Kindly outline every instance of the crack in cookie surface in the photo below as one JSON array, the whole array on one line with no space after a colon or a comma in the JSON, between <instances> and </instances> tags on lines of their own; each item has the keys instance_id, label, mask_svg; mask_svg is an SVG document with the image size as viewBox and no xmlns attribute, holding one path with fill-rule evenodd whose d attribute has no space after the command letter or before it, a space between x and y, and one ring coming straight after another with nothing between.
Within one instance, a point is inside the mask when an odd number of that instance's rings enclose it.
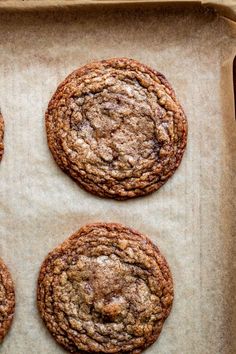
<instances>
[{"instance_id":1,"label":"crack in cookie surface","mask_svg":"<svg viewBox=\"0 0 236 354\"><path fill-rule=\"evenodd\" d=\"M187 135L187 122L184 113L175 96L174 92L164 76L145 66L131 59L111 59L86 65L73 73L60 85L49 104L46 114L46 124L49 146L59 166L87 190L100 196L121 199L125 199L150 193L158 189L174 172L181 160L185 148Z\"/></svg>"},{"instance_id":2,"label":"crack in cookie surface","mask_svg":"<svg viewBox=\"0 0 236 354\"><path fill-rule=\"evenodd\" d=\"M15 304L15 300L14 287L11 276L7 268L1 259L0 260L0 343L2 342L10 327L13 319Z\"/></svg>"},{"instance_id":3,"label":"crack in cookie surface","mask_svg":"<svg viewBox=\"0 0 236 354\"><path fill-rule=\"evenodd\" d=\"M71 352L80 353L124 353L137 354L150 345L158 338L165 320L169 314L173 299L173 284L170 271L164 257L160 253L156 246L146 237L135 231L117 224L99 223L85 226L47 256L41 268L38 284L38 307L44 321L49 330L58 342Z\"/></svg>"}]
</instances>

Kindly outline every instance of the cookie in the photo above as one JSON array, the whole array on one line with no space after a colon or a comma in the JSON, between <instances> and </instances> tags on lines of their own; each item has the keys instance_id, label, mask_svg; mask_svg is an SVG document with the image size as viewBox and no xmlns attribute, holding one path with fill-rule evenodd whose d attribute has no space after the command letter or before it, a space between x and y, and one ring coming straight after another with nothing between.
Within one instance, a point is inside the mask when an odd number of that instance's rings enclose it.
<instances>
[{"instance_id":1,"label":"cookie","mask_svg":"<svg viewBox=\"0 0 236 354\"><path fill-rule=\"evenodd\" d=\"M98 223L85 226L49 254L43 263L40 272L38 283L37 298L39 311L47 327L56 340L70 352L84 354L88 353L139 354L157 339L162 329L163 324L170 312L173 300L173 284L171 274L166 261L156 246L145 236L136 231L118 224L110 223Z\"/></svg>"},{"instance_id":2,"label":"cookie","mask_svg":"<svg viewBox=\"0 0 236 354\"><path fill-rule=\"evenodd\" d=\"M1 160L3 155L4 149L4 145L3 141L4 135L4 122L3 118L1 114L1 111L0 113L0 162Z\"/></svg>"},{"instance_id":3,"label":"cookie","mask_svg":"<svg viewBox=\"0 0 236 354\"><path fill-rule=\"evenodd\" d=\"M49 147L58 165L80 185L90 192L99 196L113 198L120 200L145 195L155 191L161 187L175 171L180 163L185 149L187 137L187 121L183 110L178 101L172 88L164 76L158 72L134 60L122 58L99 61L89 64L75 71L65 79L57 89L48 106L46 114L46 128Z\"/></svg>"},{"instance_id":4,"label":"cookie","mask_svg":"<svg viewBox=\"0 0 236 354\"><path fill-rule=\"evenodd\" d=\"M0 258L0 343L2 342L10 327L13 319L15 304L15 300L14 287L12 279L10 274L6 266Z\"/></svg>"}]
</instances>

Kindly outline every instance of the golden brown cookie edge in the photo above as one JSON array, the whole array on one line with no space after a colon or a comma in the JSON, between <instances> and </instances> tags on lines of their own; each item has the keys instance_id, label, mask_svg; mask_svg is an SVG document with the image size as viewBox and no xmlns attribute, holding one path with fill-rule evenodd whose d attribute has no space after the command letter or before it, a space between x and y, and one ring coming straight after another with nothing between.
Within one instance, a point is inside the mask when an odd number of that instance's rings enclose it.
<instances>
[{"instance_id":1,"label":"golden brown cookie edge","mask_svg":"<svg viewBox=\"0 0 236 354\"><path fill-rule=\"evenodd\" d=\"M0 111L0 162L3 156L4 150L4 122L3 117Z\"/></svg>"}]
</instances>

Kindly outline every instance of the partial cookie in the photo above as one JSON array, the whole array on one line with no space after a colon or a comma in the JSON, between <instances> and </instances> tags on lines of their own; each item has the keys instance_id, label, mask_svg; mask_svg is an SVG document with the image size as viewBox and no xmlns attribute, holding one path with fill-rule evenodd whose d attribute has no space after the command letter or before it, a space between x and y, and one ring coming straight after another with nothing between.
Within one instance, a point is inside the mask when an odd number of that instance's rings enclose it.
<instances>
[{"instance_id":1,"label":"partial cookie","mask_svg":"<svg viewBox=\"0 0 236 354\"><path fill-rule=\"evenodd\" d=\"M178 101L172 88L164 76L158 72L134 60L122 58L105 60L88 64L69 75L56 91L49 104L46 114L46 127L49 147L58 165L80 185L88 191L100 196L118 199L125 199L148 194L160 188L176 170L180 163L185 149L187 137L187 121L183 110Z\"/></svg>"},{"instance_id":2,"label":"partial cookie","mask_svg":"<svg viewBox=\"0 0 236 354\"><path fill-rule=\"evenodd\" d=\"M6 266L0 258L0 343L2 342L10 327L13 319L15 304L15 300L14 287L12 279L10 274Z\"/></svg>"},{"instance_id":3,"label":"partial cookie","mask_svg":"<svg viewBox=\"0 0 236 354\"><path fill-rule=\"evenodd\" d=\"M173 300L173 284L171 274L166 261L156 246L145 236L136 231L118 224L109 223L98 223L85 226L49 254L42 265L39 276L37 298L39 311L47 327L56 340L70 352L84 354L88 353L139 354L157 339L162 329L163 324L170 312Z\"/></svg>"},{"instance_id":4,"label":"partial cookie","mask_svg":"<svg viewBox=\"0 0 236 354\"><path fill-rule=\"evenodd\" d=\"M3 141L4 135L4 121L2 116L0 112L0 162L1 160L3 155L4 149L4 145Z\"/></svg>"}]
</instances>

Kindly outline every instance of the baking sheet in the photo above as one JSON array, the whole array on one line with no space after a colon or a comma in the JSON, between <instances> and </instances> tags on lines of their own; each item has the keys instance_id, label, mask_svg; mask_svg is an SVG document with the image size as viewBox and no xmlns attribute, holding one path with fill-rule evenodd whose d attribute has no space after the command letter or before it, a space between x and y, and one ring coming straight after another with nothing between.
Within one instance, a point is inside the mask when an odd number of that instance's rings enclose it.
<instances>
[{"instance_id":1,"label":"baking sheet","mask_svg":"<svg viewBox=\"0 0 236 354\"><path fill-rule=\"evenodd\" d=\"M120 10L104 7L69 11L29 12L0 12L0 107L5 120L5 154L0 166L0 255L8 265L15 281L17 302L15 319L11 330L0 349L1 354L56 354L65 352L54 341L43 325L36 309L36 283L40 265L47 253L84 224L97 221L115 221L134 228L148 235L160 248L171 266L175 285L175 299L172 313L166 322L159 340L145 352L151 354L235 354L236 312L235 298L236 288L235 240L236 220L235 190L236 160L236 135L232 89L231 63L236 47L236 31L234 25L216 15L199 9L178 11L166 10ZM189 133L187 150L180 167L173 177L158 192L146 197L123 202L97 198L82 190L56 166L47 146L44 124L44 114L48 101L59 83L74 69L92 60L123 56L133 58L147 64L165 74L175 89L188 117Z\"/></svg>"}]
</instances>

